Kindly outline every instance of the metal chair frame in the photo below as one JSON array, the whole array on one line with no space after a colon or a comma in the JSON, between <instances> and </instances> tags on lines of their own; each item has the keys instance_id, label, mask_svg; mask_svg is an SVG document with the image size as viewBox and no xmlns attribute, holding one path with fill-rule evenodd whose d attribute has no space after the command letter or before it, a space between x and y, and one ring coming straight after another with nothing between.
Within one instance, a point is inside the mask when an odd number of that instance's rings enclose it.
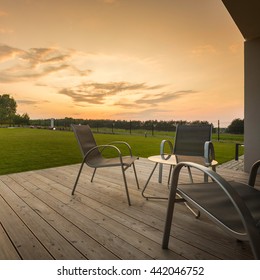
<instances>
[{"instance_id":1,"label":"metal chair frame","mask_svg":"<svg viewBox=\"0 0 260 280\"><path fill-rule=\"evenodd\" d=\"M162 244L162 248L167 249L169 241L175 203L180 202L184 200L198 209L230 235L239 240L248 240L255 258L260 260L260 191L254 188L254 184L257 172L260 165L260 161L258 161L252 166L248 184L244 184L237 182L228 182L218 174L205 166L190 162L182 162L176 165L173 172L167 210L165 226ZM179 175L182 168L187 166L199 170L211 178L213 182L201 183L179 184ZM176 200L176 193L182 197L181 201Z\"/></svg>"},{"instance_id":2,"label":"metal chair frame","mask_svg":"<svg viewBox=\"0 0 260 280\"><path fill-rule=\"evenodd\" d=\"M131 204L125 172L130 166L133 166L134 173L136 181L137 187L139 190L139 184L138 180L135 166L134 162L138 157L133 156L131 146L127 142L121 141L116 141L109 143L105 145L97 145L89 125L71 125L79 145L83 158L72 192L72 195L74 195L76 187L78 183L84 164L88 165L90 167L94 168L94 170L91 178L91 182L93 182L94 177L98 168L113 167L117 166L121 167L125 189L128 203L129 207ZM103 153L107 149L111 149L117 153L117 157L111 158L104 158ZM124 145L128 148L129 156L123 156L122 152L116 145Z\"/></svg>"}]
</instances>

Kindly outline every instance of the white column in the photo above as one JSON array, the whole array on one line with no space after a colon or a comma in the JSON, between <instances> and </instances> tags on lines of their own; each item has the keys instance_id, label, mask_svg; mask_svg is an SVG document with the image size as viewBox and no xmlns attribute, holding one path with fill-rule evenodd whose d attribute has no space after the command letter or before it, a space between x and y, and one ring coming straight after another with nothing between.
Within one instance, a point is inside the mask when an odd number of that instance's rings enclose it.
<instances>
[{"instance_id":1,"label":"white column","mask_svg":"<svg viewBox=\"0 0 260 280\"><path fill-rule=\"evenodd\" d=\"M52 118L51 119L51 128L54 128L54 120L56 119Z\"/></svg>"}]
</instances>

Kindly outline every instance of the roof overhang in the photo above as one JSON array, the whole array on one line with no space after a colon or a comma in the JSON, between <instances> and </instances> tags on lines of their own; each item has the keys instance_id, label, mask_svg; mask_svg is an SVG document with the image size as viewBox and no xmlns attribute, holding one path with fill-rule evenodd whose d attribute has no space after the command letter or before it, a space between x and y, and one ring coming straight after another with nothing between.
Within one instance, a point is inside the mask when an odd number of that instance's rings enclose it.
<instances>
[{"instance_id":1,"label":"roof overhang","mask_svg":"<svg viewBox=\"0 0 260 280\"><path fill-rule=\"evenodd\" d=\"M223 3L227 9L237 26L245 39L246 40L252 40L252 39L260 37L260 0L222 0Z\"/></svg>"}]
</instances>

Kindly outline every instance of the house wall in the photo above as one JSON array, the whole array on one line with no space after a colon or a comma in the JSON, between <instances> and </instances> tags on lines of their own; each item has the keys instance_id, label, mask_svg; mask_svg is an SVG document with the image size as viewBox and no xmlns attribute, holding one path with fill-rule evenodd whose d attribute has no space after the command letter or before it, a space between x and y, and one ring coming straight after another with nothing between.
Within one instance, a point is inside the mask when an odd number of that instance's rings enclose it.
<instances>
[{"instance_id":1,"label":"house wall","mask_svg":"<svg viewBox=\"0 0 260 280\"><path fill-rule=\"evenodd\" d=\"M245 151L245 165L244 169L248 172L251 166L256 160L260 160L260 37L255 39L245 41L244 51L245 53L245 103L244 107L245 125L245 133L244 137Z\"/></svg>"}]
</instances>

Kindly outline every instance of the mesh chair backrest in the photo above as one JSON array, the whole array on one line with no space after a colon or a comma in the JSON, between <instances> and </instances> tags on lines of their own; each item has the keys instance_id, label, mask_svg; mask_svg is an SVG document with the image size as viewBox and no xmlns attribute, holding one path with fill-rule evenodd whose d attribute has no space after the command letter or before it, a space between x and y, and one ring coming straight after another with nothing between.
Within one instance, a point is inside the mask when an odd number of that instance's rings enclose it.
<instances>
[{"instance_id":1,"label":"mesh chair backrest","mask_svg":"<svg viewBox=\"0 0 260 280\"><path fill-rule=\"evenodd\" d=\"M174 148L174 154L178 155L199 156L204 156L204 143L207 141L211 141L212 127L212 125L178 125L176 131L175 141Z\"/></svg>"},{"instance_id":2,"label":"mesh chair backrest","mask_svg":"<svg viewBox=\"0 0 260 280\"><path fill-rule=\"evenodd\" d=\"M83 157L87 154L86 153L97 145L90 127L88 126L90 125L72 125L72 128L76 137L77 140ZM97 148L92 154L91 152L91 157L94 157L101 156Z\"/></svg>"}]
</instances>

